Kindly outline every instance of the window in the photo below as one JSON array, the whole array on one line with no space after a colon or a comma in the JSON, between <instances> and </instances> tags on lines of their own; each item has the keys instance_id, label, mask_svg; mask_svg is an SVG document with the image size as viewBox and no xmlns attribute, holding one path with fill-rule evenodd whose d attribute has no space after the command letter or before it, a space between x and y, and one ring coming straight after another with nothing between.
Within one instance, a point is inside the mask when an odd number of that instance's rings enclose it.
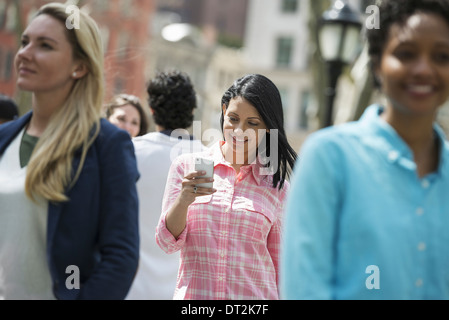
<instances>
[{"instance_id":1,"label":"window","mask_svg":"<svg viewBox=\"0 0 449 320\"><path fill-rule=\"evenodd\" d=\"M297 12L298 8L298 0L282 0L282 12L287 13L293 13Z\"/></svg>"},{"instance_id":2,"label":"window","mask_svg":"<svg viewBox=\"0 0 449 320\"><path fill-rule=\"evenodd\" d=\"M7 17L6 20L5 29L8 31L15 31L16 26L17 22L17 10L15 6L9 6L6 12Z\"/></svg>"},{"instance_id":3,"label":"window","mask_svg":"<svg viewBox=\"0 0 449 320\"><path fill-rule=\"evenodd\" d=\"M276 63L278 67L289 67L291 63L291 61L293 50L293 39L289 37L279 37L277 43L277 59Z\"/></svg>"},{"instance_id":4,"label":"window","mask_svg":"<svg viewBox=\"0 0 449 320\"><path fill-rule=\"evenodd\" d=\"M31 22L34 18L37 13L38 9L36 7L32 7L29 11L26 17L26 23L27 25L31 23Z\"/></svg>"},{"instance_id":5,"label":"window","mask_svg":"<svg viewBox=\"0 0 449 320\"><path fill-rule=\"evenodd\" d=\"M4 55L2 47L0 45L0 70L4 70L5 69L4 65L5 67ZM0 80L2 80L3 74L2 76L2 72L0 72Z\"/></svg>"},{"instance_id":6,"label":"window","mask_svg":"<svg viewBox=\"0 0 449 320\"><path fill-rule=\"evenodd\" d=\"M115 94L119 94L125 92L125 82L124 80L120 78L116 78L114 82L114 92Z\"/></svg>"},{"instance_id":7,"label":"window","mask_svg":"<svg viewBox=\"0 0 449 320\"><path fill-rule=\"evenodd\" d=\"M289 108L290 102L289 93L288 89L283 87L279 87L279 90L283 107L284 115L284 119L288 119Z\"/></svg>"},{"instance_id":8,"label":"window","mask_svg":"<svg viewBox=\"0 0 449 320\"><path fill-rule=\"evenodd\" d=\"M10 50L5 52L0 51L0 79L7 81L9 81L12 77L13 73L14 57L15 53Z\"/></svg>"},{"instance_id":9,"label":"window","mask_svg":"<svg viewBox=\"0 0 449 320\"><path fill-rule=\"evenodd\" d=\"M13 51L9 51L7 54L6 58L6 62L5 73L4 72L5 77L3 77L7 80L9 80L11 79L13 75L14 57L15 55Z\"/></svg>"},{"instance_id":10,"label":"window","mask_svg":"<svg viewBox=\"0 0 449 320\"><path fill-rule=\"evenodd\" d=\"M218 84L219 88L225 87L229 87L227 81L227 79L226 74L224 70L220 69L219 71L218 78Z\"/></svg>"},{"instance_id":11,"label":"window","mask_svg":"<svg viewBox=\"0 0 449 320\"><path fill-rule=\"evenodd\" d=\"M103 26L100 28L101 36L103 44L104 51L107 52L109 48L110 33L109 28Z\"/></svg>"},{"instance_id":12,"label":"window","mask_svg":"<svg viewBox=\"0 0 449 320\"><path fill-rule=\"evenodd\" d=\"M303 90L301 99L300 112L299 127L302 129L307 129L308 127L308 115L307 113L311 98L311 95L309 91L304 91Z\"/></svg>"},{"instance_id":13,"label":"window","mask_svg":"<svg viewBox=\"0 0 449 320\"><path fill-rule=\"evenodd\" d=\"M6 2L0 2L0 29L2 29L4 25L4 23L6 19L6 6L7 6Z\"/></svg>"},{"instance_id":14,"label":"window","mask_svg":"<svg viewBox=\"0 0 449 320\"><path fill-rule=\"evenodd\" d=\"M123 17L131 17L132 15L132 4L130 0L122 0L121 4L120 5L121 9L121 13Z\"/></svg>"},{"instance_id":15,"label":"window","mask_svg":"<svg viewBox=\"0 0 449 320\"><path fill-rule=\"evenodd\" d=\"M95 10L99 13L103 13L107 11L108 10L108 6L109 4L107 0L96 0L95 2L94 0Z\"/></svg>"},{"instance_id":16,"label":"window","mask_svg":"<svg viewBox=\"0 0 449 320\"><path fill-rule=\"evenodd\" d=\"M130 34L126 31L122 31L119 35L118 40L117 53L117 57L120 59L124 60L128 56L129 52L130 42L132 38L131 38Z\"/></svg>"}]
</instances>

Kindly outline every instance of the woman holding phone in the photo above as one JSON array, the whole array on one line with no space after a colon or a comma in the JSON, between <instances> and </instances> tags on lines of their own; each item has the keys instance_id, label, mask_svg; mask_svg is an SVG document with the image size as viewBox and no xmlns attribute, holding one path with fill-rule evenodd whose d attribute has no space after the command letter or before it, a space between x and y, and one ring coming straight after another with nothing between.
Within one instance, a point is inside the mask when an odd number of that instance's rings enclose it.
<instances>
[{"instance_id":1,"label":"woman holding phone","mask_svg":"<svg viewBox=\"0 0 449 320\"><path fill-rule=\"evenodd\" d=\"M214 300L225 299L237 300L252 299L278 299L279 252L281 241L281 225L284 202L289 184L287 178L296 160L296 154L289 144L285 135L282 105L279 91L272 81L262 75L252 74L238 79L226 92L222 99L221 127L224 134L224 141L220 141L204 152L180 155L173 163L170 170L164 197L161 218L156 231L156 241L165 252L171 253L181 250L180 265L174 299ZM214 164L214 177L200 178L205 172L195 171L195 161L198 157L212 160ZM213 188L200 187L199 184L213 182Z\"/></svg>"}]
</instances>

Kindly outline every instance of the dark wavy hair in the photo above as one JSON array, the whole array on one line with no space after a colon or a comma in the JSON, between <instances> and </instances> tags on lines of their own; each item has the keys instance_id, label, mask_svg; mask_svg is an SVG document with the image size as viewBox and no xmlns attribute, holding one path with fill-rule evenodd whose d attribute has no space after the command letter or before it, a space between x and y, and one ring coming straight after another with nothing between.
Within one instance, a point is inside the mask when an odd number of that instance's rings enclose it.
<instances>
[{"instance_id":1,"label":"dark wavy hair","mask_svg":"<svg viewBox=\"0 0 449 320\"><path fill-rule=\"evenodd\" d=\"M297 154L290 145L287 138L284 127L284 115L281 97L278 89L272 81L263 75L257 74L249 74L235 81L233 85L225 92L222 98L221 105L225 105L227 109L231 100L237 97L241 97L248 101L253 107L254 105L269 130L278 129L278 150L270 150L270 143L267 143L265 154L269 155L273 152L278 152L278 167L275 172L273 178L273 188L278 187L280 191L283 187L285 179L290 176L297 158ZM223 131L224 115L222 111L220 122ZM266 141L270 141L270 133L267 133Z\"/></svg>"},{"instance_id":2,"label":"dark wavy hair","mask_svg":"<svg viewBox=\"0 0 449 320\"><path fill-rule=\"evenodd\" d=\"M139 132L136 136L141 136L145 135L148 131L148 126L149 126L146 113L145 113L142 105L141 104L140 100L137 96L126 94L118 94L112 98L111 102L105 105L104 110L106 119L109 119L114 113L116 108L121 107L126 105L130 105L137 109L140 117L140 125Z\"/></svg>"},{"instance_id":3,"label":"dark wavy hair","mask_svg":"<svg viewBox=\"0 0 449 320\"><path fill-rule=\"evenodd\" d=\"M380 16L379 15L380 29L369 29L365 30L366 39L368 44L368 51L371 61L371 68L373 72L380 62L389 34L392 25L397 24L401 25L405 23L409 17L419 12L432 13L440 16L449 23L449 0L381 0L376 2L378 4ZM381 86L377 79L374 79L376 87Z\"/></svg>"},{"instance_id":4,"label":"dark wavy hair","mask_svg":"<svg viewBox=\"0 0 449 320\"><path fill-rule=\"evenodd\" d=\"M185 129L191 126L194 118L193 111L197 106L196 92L190 78L186 73L176 70L172 71L160 72L148 83L147 89L149 106L154 110L153 118L156 124L161 126L167 130Z\"/></svg>"}]
</instances>

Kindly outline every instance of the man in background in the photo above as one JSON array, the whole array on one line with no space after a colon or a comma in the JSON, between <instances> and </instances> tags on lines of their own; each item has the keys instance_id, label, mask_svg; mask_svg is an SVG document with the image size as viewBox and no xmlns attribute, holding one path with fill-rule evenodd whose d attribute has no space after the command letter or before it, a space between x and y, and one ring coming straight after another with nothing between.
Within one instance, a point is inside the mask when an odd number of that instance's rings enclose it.
<instances>
[{"instance_id":1,"label":"man in background","mask_svg":"<svg viewBox=\"0 0 449 320\"><path fill-rule=\"evenodd\" d=\"M138 166L141 176L137 184L139 198L140 256L139 268L127 298L129 300L172 300L175 289L179 264L179 253L169 255L160 249L155 240L155 230L160 218L162 210L162 201L169 169L172 162L181 153L201 151L205 148L200 141L189 135L187 129L192 125L194 117L193 113L197 105L196 93L188 75L179 71L159 72L149 83L147 90L150 109L154 121L156 125L156 131L133 139Z\"/></svg>"}]
</instances>

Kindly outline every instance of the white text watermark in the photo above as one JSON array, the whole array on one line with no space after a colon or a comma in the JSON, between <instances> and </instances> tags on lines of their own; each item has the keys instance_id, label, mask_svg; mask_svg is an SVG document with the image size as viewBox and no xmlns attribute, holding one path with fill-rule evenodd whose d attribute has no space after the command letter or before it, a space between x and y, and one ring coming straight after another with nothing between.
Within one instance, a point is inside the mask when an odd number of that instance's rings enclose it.
<instances>
[{"instance_id":1,"label":"white text watermark","mask_svg":"<svg viewBox=\"0 0 449 320\"><path fill-rule=\"evenodd\" d=\"M80 29L80 8L75 5L68 5L66 9L66 13L70 15L69 16L66 20L65 24L67 29L71 30L76 29Z\"/></svg>"},{"instance_id":2,"label":"white text watermark","mask_svg":"<svg viewBox=\"0 0 449 320\"><path fill-rule=\"evenodd\" d=\"M231 144L235 143L234 156L234 164L245 164L246 159L248 159L248 153L257 152L257 161L261 166L259 175L273 175L278 169L279 156L278 152L279 138L279 133L277 129L271 129L267 139L266 130L259 129L259 130L248 129L244 131L238 130L224 129L224 137L236 137L235 141L226 141ZM210 128L202 131L201 121L194 121L193 126L193 136L201 141L209 148L216 143L223 140L223 132L218 129ZM183 129L179 129L171 132L171 138L175 140L189 140L190 136L188 131ZM179 149L186 149L185 141L179 141L172 149L169 160L173 161L179 154ZM192 143L187 151L191 153L201 152L201 146ZM269 156L267 154L269 149Z\"/></svg>"},{"instance_id":3,"label":"white text watermark","mask_svg":"<svg viewBox=\"0 0 449 320\"><path fill-rule=\"evenodd\" d=\"M373 29L380 29L380 11L378 6L374 5L371 5L367 7L365 12L368 16L365 21L365 27L370 30Z\"/></svg>"},{"instance_id":4,"label":"white text watermark","mask_svg":"<svg viewBox=\"0 0 449 320\"><path fill-rule=\"evenodd\" d=\"M378 266L374 265L370 265L366 268L365 272L366 274L370 274L367 278L365 282L365 285L368 290L374 290L372 289L379 290L380 288L380 270Z\"/></svg>"}]
</instances>

